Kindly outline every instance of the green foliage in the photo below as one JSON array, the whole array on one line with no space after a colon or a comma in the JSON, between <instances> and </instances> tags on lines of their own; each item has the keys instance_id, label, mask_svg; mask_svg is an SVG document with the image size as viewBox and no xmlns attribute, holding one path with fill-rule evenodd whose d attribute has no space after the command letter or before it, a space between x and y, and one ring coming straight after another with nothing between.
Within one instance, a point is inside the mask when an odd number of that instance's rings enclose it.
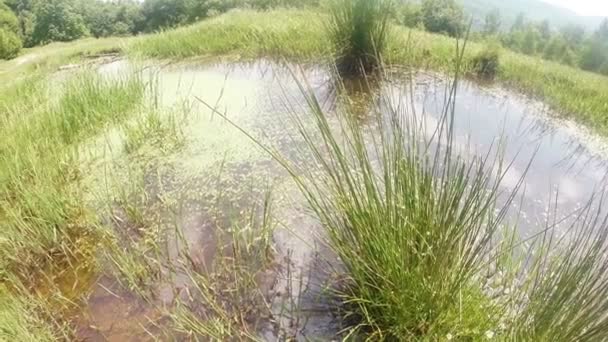
<instances>
[{"instance_id":1,"label":"green foliage","mask_svg":"<svg viewBox=\"0 0 608 342\"><path fill-rule=\"evenodd\" d=\"M514 22L511 28L511 31L518 31L523 30L526 25L526 18L524 13L519 13Z\"/></svg>"},{"instance_id":2,"label":"green foliage","mask_svg":"<svg viewBox=\"0 0 608 342\"><path fill-rule=\"evenodd\" d=\"M19 22L17 18L8 6L7 6L0 1L0 59L10 59L17 56L22 47L22 42L19 36Z\"/></svg>"},{"instance_id":3,"label":"green foliage","mask_svg":"<svg viewBox=\"0 0 608 342\"><path fill-rule=\"evenodd\" d=\"M83 37L89 33L84 22L82 15L77 12L73 1L69 0L46 0L37 3L34 7L35 22L31 39L34 44L45 44L54 41L71 41Z\"/></svg>"},{"instance_id":4,"label":"green foliage","mask_svg":"<svg viewBox=\"0 0 608 342\"><path fill-rule=\"evenodd\" d=\"M82 13L86 24L91 34L95 37L121 36L136 34L144 30L145 18L142 12L140 3L133 1L109 2L101 2L94 0L86 0L81 3L80 13Z\"/></svg>"},{"instance_id":5,"label":"green foliage","mask_svg":"<svg viewBox=\"0 0 608 342\"><path fill-rule=\"evenodd\" d=\"M388 0L333 0L330 9L330 17L328 25L329 35L337 52L337 66L339 71L344 74L360 75L374 70L380 63L381 57L384 51L389 31L389 20L392 8L392 1Z\"/></svg>"},{"instance_id":6,"label":"green foliage","mask_svg":"<svg viewBox=\"0 0 608 342\"><path fill-rule=\"evenodd\" d=\"M415 3L406 2L406 3L399 7L398 14L397 12L398 17L398 21L404 25L404 26L413 28L418 27L422 24L422 8L419 4Z\"/></svg>"},{"instance_id":7,"label":"green foliage","mask_svg":"<svg viewBox=\"0 0 608 342\"><path fill-rule=\"evenodd\" d=\"M463 10L461 6L453 0L423 0L422 5L422 17L425 28L430 32L446 34L455 37L460 35L463 31L465 27Z\"/></svg>"},{"instance_id":8,"label":"green foliage","mask_svg":"<svg viewBox=\"0 0 608 342\"><path fill-rule=\"evenodd\" d=\"M146 36L136 40L127 49L132 55L157 58L185 58L197 56L213 56L221 54L234 54L244 58L253 58L274 55L303 59L314 57L321 58L330 51L331 47L329 37L323 29L323 22L316 12L287 10L276 10L269 12L260 12L248 10L233 12L193 25ZM277 21L271 19L280 17L288 19Z\"/></svg>"},{"instance_id":9,"label":"green foliage","mask_svg":"<svg viewBox=\"0 0 608 342\"><path fill-rule=\"evenodd\" d=\"M490 79L494 79L499 72L500 60L500 44L494 41L486 42L484 47L478 54L473 57L471 62L472 64L471 68L476 75L483 78Z\"/></svg>"},{"instance_id":10,"label":"green foliage","mask_svg":"<svg viewBox=\"0 0 608 342\"><path fill-rule=\"evenodd\" d=\"M452 152L452 128L450 98L440 115L445 121L436 128L440 133L425 136L419 122L425 122L423 116L404 104L391 106L394 102L387 97L377 100L384 105L371 109L370 119L373 124L362 125L348 107L330 118L340 120L335 126L312 91L302 86L313 122L302 122L294 107L297 126L306 147L303 152L310 156L319 167L311 170L284 162L328 236L330 245L343 263L346 275L339 294L354 324L346 331L362 340L386 341L440 341L451 335L457 340L482 340L486 332L498 324L494 305L483 293L475 274L485 269L484 254L493 249L493 235L500 231L500 208L495 205L500 186L492 179L490 157L466 161ZM445 144L445 148L429 149ZM407 85L398 91L407 91Z\"/></svg>"},{"instance_id":11,"label":"green foliage","mask_svg":"<svg viewBox=\"0 0 608 342\"><path fill-rule=\"evenodd\" d=\"M245 6L257 9L262 9L266 10L269 9L282 7L283 8L290 8L313 7L319 5L319 0L244 0L244 6Z\"/></svg>"},{"instance_id":12,"label":"green foliage","mask_svg":"<svg viewBox=\"0 0 608 342\"><path fill-rule=\"evenodd\" d=\"M0 2L0 28L17 34L19 33L19 21L15 15L10 9L9 7Z\"/></svg>"},{"instance_id":13,"label":"green foliage","mask_svg":"<svg viewBox=\"0 0 608 342\"><path fill-rule=\"evenodd\" d=\"M602 67L604 67L608 57L608 42L605 43L596 39L591 39L585 46L582 52L580 60L580 67L585 70L594 71L600 71Z\"/></svg>"},{"instance_id":14,"label":"green foliage","mask_svg":"<svg viewBox=\"0 0 608 342\"><path fill-rule=\"evenodd\" d=\"M173 27L187 22L189 17L188 10L188 0L148 0L144 2L143 9L143 14L146 18L146 26L147 30L152 31L157 29Z\"/></svg>"},{"instance_id":15,"label":"green foliage","mask_svg":"<svg viewBox=\"0 0 608 342\"><path fill-rule=\"evenodd\" d=\"M14 32L10 31L0 28L0 59L12 59L18 55L22 47L22 43L18 36Z\"/></svg>"},{"instance_id":16,"label":"green foliage","mask_svg":"<svg viewBox=\"0 0 608 342\"><path fill-rule=\"evenodd\" d=\"M486 16L484 21L484 25L482 31L484 35L495 35L499 33L502 23L499 9L494 10L489 12Z\"/></svg>"}]
</instances>

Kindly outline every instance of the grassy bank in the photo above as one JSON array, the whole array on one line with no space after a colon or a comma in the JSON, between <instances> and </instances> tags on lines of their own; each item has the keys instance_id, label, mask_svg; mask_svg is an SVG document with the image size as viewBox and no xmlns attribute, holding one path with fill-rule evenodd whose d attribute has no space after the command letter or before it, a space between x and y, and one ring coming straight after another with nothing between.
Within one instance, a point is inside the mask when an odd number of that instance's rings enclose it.
<instances>
[{"instance_id":1,"label":"grassy bank","mask_svg":"<svg viewBox=\"0 0 608 342\"><path fill-rule=\"evenodd\" d=\"M83 197L82 177L78 152L78 143L97 133L108 125L121 122L138 106L143 96L144 84L137 78L109 81L89 72L82 72L64 82L38 77L30 77L19 82L13 87L2 92L0 99L0 224L0 295L10 297L19 293L34 302L27 304L40 309L32 310L44 316L21 320L9 313L0 316L0 327L18 326L5 338L20 340L31 340L19 334L36 331L20 325L50 318L42 308L58 308L35 302L35 298L53 301L50 296L66 274L75 274L95 266L94 249L100 236L96 216L86 208ZM22 307L18 298L0 298L13 312ZM80 260L75 268L74 260ZM40 293L48 293L39 298Z\"/></svg>"},{"instance_id":2,"label":"grassy bank","mask_svg":"<svg viewBox=\"0 0 608 342\"><path fill-rule=\"evenodd\" d=\"M26 49L24 49L19 57L11 60L0 60L0 78L3 82L0 86L0 90L11 86L14 81L18 81L24 76L28 76L34 73L44 74L55 71L62 65L73 63L80 63L101 54L120 52L128 40L128 38L107 38L103 39L85 39L68 43L57 42L42 46Z\"/></svg>"},{"instance_id":3,"label":"grassy bank","mask_svg":"<svg viewBox=\"0 0 608 342\"><path fill-rule=\"evenodd\" d=\"M242 10L232 12L194 25L136 39L127 49L130 54L143 57L179 59L210 56L231 55L243 58L252 58L268 56L295 58L306 61L329 61L334 53L330 38L326 33L323 21L324 13L290 10L278 10L267 12L255 12ZM608 120L605 114L608 109L608 78L577 69L512 52L503 49L497 79L504 84L542 99L563 116L577 120L601 134L608 134ZM456 42L453 38L400 27L393 27L393 34L389 37L385 57L388 64L404 64L436 70L449 70L453 68L453 59ZM471 71L471 60L484 48L483 44L469 42L464 59L469 62L465 73Z\"/></svg>"}]
</instances>

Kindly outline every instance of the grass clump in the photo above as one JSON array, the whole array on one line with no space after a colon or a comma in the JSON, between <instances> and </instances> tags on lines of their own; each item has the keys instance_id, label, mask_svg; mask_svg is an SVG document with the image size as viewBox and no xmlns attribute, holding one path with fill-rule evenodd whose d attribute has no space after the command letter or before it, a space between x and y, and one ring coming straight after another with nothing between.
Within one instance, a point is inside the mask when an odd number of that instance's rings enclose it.
<instances>
[{"instance_id":1,"label":"grass clump","mask_svg":"<svg viewBox=\"0 0 608 342\"><path fill-rule=\"evenodd\" d=\"M25 80L2 94L16 93L24 97L6 98L0 95L0 134L3 138L0 143L0 283L7 284L12 291L11 296L30 295L24 292L54 291L54 282L60 281L60 275L77 274L79 268L94 264L94 249L98 241L97 218L87 209L82 196L80 158L73 144L96 132L110 121L123 119L140 102L143 92L143 84L135 80L116 81L102 80L91 74L82 74L66 81L64 92L55 99L55 89L51 89L47 79L35 78Z\"/></svg>"},{"instance_id":2,"label":"grass clump","mask_svg":"<svg viewBox=\"0 0 608 342\"><path fill-rule=\"evenodd\" d=\"M502 219L507 207L496 207L501 174L505 171L499 164L497 180L491 171L501 159L490 154L468 161L454 152L452 125L453 104L450 100L445 106L441 123L429 140L419 126L423 119L416 114L413 107L394 105L387 96L373 104L372 114L373 128L365 128L348 110L338 113L338 125L332 124L314 95L306 95L314 120L313 129L301 119L296 120L307 150L320 169L311 171L284 162L305 196L309 205L329 235L329 243L344 265L347 277L340 291L349 318L357 322L349 334L363 334L373 340L441 340L450 334L455 337L478 339L499 323L495 305L484 293L476 277L487 264L486 256L492 251L493 237L500 231Z\"/></svg>"},{"instance_id":3,"label":"grass clump","mask_svg":"<svg viewBox=\"0 0 608 342\"><path fill-rule=\"evenodd\" d=\"M142 81L136 77L131 77L126 79L110 80L94 74L83 74L68 83L64 89L65 95L61 97L58 107L49 115L50 127L54 128L63 141L68 144L73 142L85 136L99 126L110 123L117 123L124 119L133 107L140 102L143 97L145 88Z\"/></svg>"},{"instance_id":4,"label":"grass clump","mask_svg":"<svg viewBox=\"0 0 608 342\"><path fill-rule=\"evenodd\" d=\"M427 128L425 117L416 113L415 107L381 94L371 111L372 124L362 124L348 107L335 118L324 111L312 92L303 87L313 119L312 127L295 113L296 128L305 142L305 151L318 167L312 170L289 162L279 155L274 155L293 176L313 212L327 232L329 244L342 261L346 276L337 286L338 295L342 297L346 321L351 323L349 337L396 341L483 340L490 338L519 341L601 341L608 333L608 317L604 314L608 303L608 217L602 207L603 201L589 203L566 218L572 223L563 231L556 231L557 213L536 236L521 241L508 231L504 220L523 181L507 193L502 190L501 182L508 169L497 150L480 156L465 150L458 150L454 142L453 117L457 81L453 82L437 127Z\"/></svg>"},{"instance_id":5,"label":"grass clump","mask_svg":"<svg viewBox=\"0 0 608 342\"><path fill-rule=\"evenodd\" d=\"M480 51L472 58L471 62L472 66L471 67L474 74L481 78L490 80L494 79L497 75L499 71L500 63L500 46L496 43L487 43L484 48Z\"/></svg>"},{"instance_id":6,"label":"grass clump","mask_svg":"<svg viewBox=\"0 0 608 342\"><path fill-rule=\"evenodd\" d=\"M330 17L327 25L330 38L334 45L337 56L337 67L339 72L344 75L362 75L370 72L378 67L388 39L390 27L389 23L392 7L392 0L334 0L329 7Z\"/></svg>"},{"instance_id":7,"label":"grass clump","mask_svg":"<svg viewBox=\"0 0 608 342\"><path fill-rule=\"evenodd\" d=\"M521 286L513 287L512 304L505 316L510 323L507 335L513 340L540 341L603 341L608 335L608 317L605 312L608 304L608 217L602 208L603 198L598 201L592 198L583 208L576 212L567 226L563 237L550 230L535 241L535 252L530 258L527 275Z\"/></svg>"}]
</instances>

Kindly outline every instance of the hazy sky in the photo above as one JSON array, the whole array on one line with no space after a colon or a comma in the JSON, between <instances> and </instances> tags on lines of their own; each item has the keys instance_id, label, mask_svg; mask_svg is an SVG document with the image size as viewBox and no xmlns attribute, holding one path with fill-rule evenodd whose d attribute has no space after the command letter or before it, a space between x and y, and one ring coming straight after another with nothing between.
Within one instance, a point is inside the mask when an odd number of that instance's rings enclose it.
<instances>
[{"instance_id":1,"label":"hazy sky","mask_svg":"<svg viewBox=\"0 0 608 342\"><path fill-rule=\"evenodd\" d=\"M608 16L608 0L543 0L543 1L564 7L572 10L582 15L599 16Z\"/></svg>"}]
</instances>

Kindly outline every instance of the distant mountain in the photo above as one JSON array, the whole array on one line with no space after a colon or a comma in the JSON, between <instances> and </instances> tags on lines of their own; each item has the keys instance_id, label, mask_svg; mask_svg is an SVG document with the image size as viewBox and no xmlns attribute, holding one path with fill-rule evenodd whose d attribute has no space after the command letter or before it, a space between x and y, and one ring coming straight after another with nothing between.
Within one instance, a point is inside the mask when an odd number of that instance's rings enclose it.
<instances>
[{"instance_id":1,"label":"distant mountain","mask_svg":"<svg viewBox=\"0 0 608 342\"><path fill-rule=\"evenodd\" d=\"M501 14L505 28L509 28L519 13L524 13L529 20L539 21L548 19L554 27L559 27L571 24L575 24L583 26L589 31L595 30L603 19L603 17L598 17L582 16L570 10L550 4L540 0L457 0L462 4L468 14L472 16L476 24L481 24L487 13L495 9L499 10Z\"/></svg>"}]
</instances>

